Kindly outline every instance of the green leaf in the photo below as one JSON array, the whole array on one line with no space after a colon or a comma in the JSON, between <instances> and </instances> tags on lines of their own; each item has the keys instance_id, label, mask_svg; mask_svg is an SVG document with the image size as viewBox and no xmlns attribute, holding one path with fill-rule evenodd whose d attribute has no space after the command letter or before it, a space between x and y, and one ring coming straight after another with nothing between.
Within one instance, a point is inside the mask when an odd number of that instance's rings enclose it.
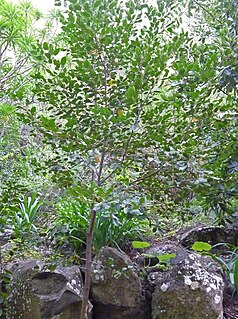
<instances>
[{"instance_id":1,"label":"green leaf","mask_svg":"<svg viewBox=\"0 0 238 319\"><path fill-rule=\"evenodd\" d=\"M176 254L174 253L169 253L171 254L166 254L156 255L160 262L170 261L168 260L172 259L176 257Z\"/></svg>"},{"instance_id":2,"label":"green leaf","mask_svg":"<svg viewBox=\"0 0 238 319\"><path fill-rule=\"evenodd\" d=\"M33 116L36 112L36 108L37 107L33 106L30 111L30 112Z\"/></svg>"},{"instance_id":3,"label":"green leaf","mask_svg":"<svg viewBox=\"0 0 238 319\"><path fill-rule=\"evenodd\" d=\"M47 42L44 42L43 44L43 48L44 50L48 50L49 48L49 46Z\"/></svg>"},{"instance_id":4,"label":"green leaf","mask_svg":"<svg viewBox=\"0 0 238 319\"><path fill-rule=\"evenodd\" d=\"M132 247L136 249L141 249L145 248L150 247L150 244L147 242L137 241L133 241L132 243Z\"/></svg>"},{"instance_id":5,"label":"green leaf","mask_svg":"<svg viewBox=\"0 0 238 319\"><path fill-rule=\"evenodd\" d=\"M238 291L238 259L236 259L233 267L234 279L234 283L236 290L237 293Z\"/></svg>"},{"instance_id":6,"label":"green leaf","mask_svg":"<svg viewBox=\"0 0 238 319\"><path fill-rule=\"evenodd\" d=\"M199 241L195 242L192 246L192 249L195 251L201 252L204 251L209 251L213 248L212 247L209 243L203 242L197 242Z\"/></svg>"},{"instance_id":7,"label":"green leaf","mask_svg":"<svg viewBox=\"0 0 238 319\"><path fill-rule=\"evenodd\" d=\"M54 132L57 132L58 130L57 125L56 127L55 119L51 118L46 118L48 117L41 116L41 125L45 128Z\"/></svg>"},{"instance_id":8,"label":"green leaf","mask_svg":"<svg viewBox=\"0 0 238 319\"><path fill-rule=\"evenodd\" d=\"M91 64L87 59L84 63L85 68L87 68L87 69L91 68Z\"/></svg>"},{"instance_id":9,"label":"green leaf","mask_svg":"<svg viewBox=\"0 0 238 319\"><path fill-rule=\"evenodd\" d=\"M130 86L127 91L126 94L127 99L129 100L133 100L137 97L137 93L135 88L134 86Z\"/></svg>"},{"instance_id":10,"label":"green leaf","mask_svg":"<svg viewBox=\"0 0 238 319\"><path fill-rule=\"evenodd\" d=\"M60 62L61 66L64 66L66 64L67 58L65 55L64 58L63 56Z\"/></svg>"},{"instance_id":11,"label":"green leaf","mask_svg":"<svg viewBox=\"0 0 238 319\"><path fill-rule=\"evenodd\" d=\"M56 48L53 53L55 56L60 52L60 48Z\"/></svg>"}]
</instances>

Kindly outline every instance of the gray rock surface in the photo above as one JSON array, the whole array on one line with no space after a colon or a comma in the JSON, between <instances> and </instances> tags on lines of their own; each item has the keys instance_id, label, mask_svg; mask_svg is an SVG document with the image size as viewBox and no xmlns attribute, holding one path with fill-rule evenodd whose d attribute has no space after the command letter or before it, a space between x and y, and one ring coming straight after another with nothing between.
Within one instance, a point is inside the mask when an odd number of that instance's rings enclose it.
<instances>
[{"instance_id":1,"label":"gray rock surface","mask_svg":"<svg viewBox=\"0 0 238 319\"><path fill-rule=\"evenodd\" d=\"M142 280L138 274L138 270L134 265L130 259L125 253L121 252L116 249L108 247L105 247L100 250L93 263L92 278L92 284L91 295L95 311L95 319L146 319L150 318L149 307L143 294Z\"/></svg>"},{"instance_id":2,"label":"gray rock surface","mask_svg":"<svg viewBox=\"0 0 238 319\"><path fill-rule=\"evenodd\" d=\"M21 261L17 266L12 267L13 277L11 287L9 293L9 297L7 307L7 319L79 319L81 306L82 294L82 281L80 269L76 266L70 267L58 267L51 272L44 263L34 260ZM91 310L91 305L89 305Z\"/></svg>"},{"instance_id":3,"label":"gray rock surface","mask_svg":"<svg viewBox=\"0 0 238 319\"><path fill-rule=\"evenodd\" d=\"M176 242L167 241L145 250L147 257L141 253L141 259L139 265L134 264L126 254L114 248L106 247L102 248L93 261L92 270L91 303L89 303L89 314L88 318L92 319L92 303L93 305L93 319L201 319L205 318L214 319L223 319L223 300L224 282L220 266L209 258L187 250ZM47 265L36 260L28 260L20 262L12 267L13 278L9 291L9 296L7 306L7 319L79 319L83 292L81 273L79 267L60 267L47 269ZM156 255L175 254L177 255L161 268Z\"/></svg>"},{"instance_id":4,"label":"gray rock surface","mask_svg":"<svg viewBox=\"0 0 238 319\"><path fill-rule=\"evenodd\" d=\"M152 295L152 302L151 306L152 312L152 319L201 319L205 318L214 319L223 319L223 292L224 284L220 269L211 259L194 253L189 253L185 259L180 261L169 270L157 279L155 290Z\"/></svg>"},{"instance_id":5,"label":"gray rock surface","mask_svg":"<svg viewBox=\"0 0 238 319\"><path fill-rule=\"evenodd\" d=\"M191 248L194 242L199 241L206 242L212 245L214 245L222 242L226 242L227 238L226 230L224 227L208 226L199 226L193 228L186 231L180 236L178 235L179 240L182 245L186 247Z\"/></svg>"}]
</instances>

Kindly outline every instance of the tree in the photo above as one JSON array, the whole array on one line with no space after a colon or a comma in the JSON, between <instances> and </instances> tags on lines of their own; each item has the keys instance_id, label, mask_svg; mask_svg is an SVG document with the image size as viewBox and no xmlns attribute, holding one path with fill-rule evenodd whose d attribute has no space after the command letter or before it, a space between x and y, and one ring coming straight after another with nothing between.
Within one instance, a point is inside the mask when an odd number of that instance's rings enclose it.
<instances>
[{"instance_id":1,"label":"tree","mask_svg":"<svg viewBox=\"0 0 238 319\"><path fill-rule=\"evenodd\" d=\"M39 12L33 8L29 2L23 2L18 6L4 0L0 0L0 5L0 116L1 120L0 129L0 146L1 182L1 208L8 200L12 196L8 194L16 191L12 177L13 171L17 174L19 166L17 163L20 158L19 154L20 124L17 120L15 104L17 99L25 94L29 80L27 76L31 68L30 55L31 46L34 41L35 29L33 25L41 16ZM21 189L19 184L18 190ZM9 181L12 186L9 186Z\"/></svg>"},{"instance_id":2,"label":"tree","mask_svg":"<svg viewBox=\"0 0 238 319\"><path fill-rule=\"evenodd\" d=\"M203 160L203 167L206 183L202 183L198 188L201 197L205 199L206 206L210 209L214 210L217 215L219 222L224 222L229 214L233 213L236 208L232 203L233 199L237 197L237 157L236 153L237 147L237 87L238 80L237 57L237 1L229 0L222 2L215 0L211 2L203 1L190 1L189 5L190 13L193 17L193 31L198 39L202 40L203 45L210 49L210 55L207 49L206 60L212 59L208 68L208 85L206 90L208 99L198 102L205 107L209 115L205 122L203 114L203 123L202 127L204 130L203 147L206 152L206 160ZM193 16L196 11L196 20Z\"/></svg>"},{"instance_id":3,"label":"tree","mask_svg":"<svg viewBox=\"0 0 238 319\"><path fill-rule=\"evenodd\" d=\"M34 43L36 43L36 30L33 26L36 21L40 19L41 15L39 11L32 7L31 3L26 1L22 2L18 6L4 0L1 0L0 5L0 51L0 72L1 102L9 100L9 92L12 97L21 97L24 93L23 89L26 83L27 79L26 75L32 67L30 61L30 52Z\"/></svg>"},{"instance_id":4,"label":"tree","mask_svg":"<svg viewBox=\"0 0 238 319\"><path fill-rule=\"evenodd\" d=\"M45 42L41 48L44 66L35 76L35 87L34 92L38 97L38 102L48 104L48 114L38 115L34 108L36 120L46 138L46 142L51 144L54 148L60 150L58 163L54 166L56 175L61 177L64 186L70 188L70 192L84 202L91 203L91 217L87 237L85 284L81 315L81 319L85 318L90 286L90 281L93 227L96 214L111 207L116 198L120 198L118 207L113 209L121 209L124 196L137 190L137 184L151 176L158 175L159 170L153 170L153 161L148 161L148 151L156 159L154 152L159 144L155 133L158 123L155 118L161 110L153 106L153 99L168 77L170 61L180 45L186 40L186 35L178 29L180 18L179 11L180 3L172 1L159 1L156 6L150 5L145 1L128 1L122 4L115 0L85 1L69 0L60 17L62 32L60 45ZM145 201L143 193L138 205ZM55 5L61 5L58 0Z\"/></svg>"},{"instance_id":5,"label":"tree","mask_svg":"<svg viewBox=\"0 0 238 319\"><path fill-rule=\"evenodd\" d=\"M30 75L34 67L41 62L36 60L38 53L36 49L36 45L46 39L52 38L52 17L44 20L42 14L36 9L32 5L29 1L23 1L18 4L14 4L10 1L0 0L0 158L1 174L0 185L1 185L0 196L1 200L0 211L6 206L8 209L14 207L21 194L38 187L39 183L39 179L32 164L36 159L36 154L39 154L39 137L37 141L30 137L30 122L24 123L21 121L24 116L22 109L22 105L26 102L30 106L33 98L31 94L31 79ZM41 28L36 27L39 20L45 21L45 25Z\"/></svg>"}]
</instances>

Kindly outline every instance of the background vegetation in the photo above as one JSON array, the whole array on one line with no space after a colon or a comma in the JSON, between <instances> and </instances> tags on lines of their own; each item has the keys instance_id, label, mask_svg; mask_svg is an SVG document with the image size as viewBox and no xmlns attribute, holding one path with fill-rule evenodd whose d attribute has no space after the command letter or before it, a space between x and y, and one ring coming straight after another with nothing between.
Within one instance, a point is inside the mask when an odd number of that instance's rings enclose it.
<instances>
[{"instance_id":1,"label":"background vegetation","mask_svg":"<svg viewBox=\"0 0 238 319\"><path fill-rule=\"evenodd\" d=\"M102 244L120 245L124 243L124 236L152 231L162 233L177 229L183 221L218 223L225 223L236 210L237 180L238 163L237 152L237 1L213 1L212 5L195 1L159 1L157 5L144 1L121 4L117 1L91 1L68 1L65 5L56 0L56 10L45 18L27 1L14 6L10 1L2 0L0 8L0 66L0 116L1 120L0 147L1 179L1 230L10 229L17 237L33 228L40 234L43 226L57 234L77 247L84 243L90 208L93 204L97 217L97 223L108 224L113 230L112 238L102 240ZM31 215L30 211L35 199L41 206ZM44 21L44 27L37 28L38 20ZM127 223L129 228L117 235Z\"/></svg>"},{"instance_id":2,"label":"background vegetation","mask_svg":"<svg viewBox=\"0 0 238 319\"><path fill-rule=\"evenodd\" d=\"M144 0L120 2L116 0L79 0L55 1L55 10L45 17L26 0L16 5L7 0L0 0L0 161L1 169L0 192L0 228L2 241L7 237L12 246L4 255L5 260L23 253L26 246L41 255L49 256L49 248L60 249L60 254L71 247L75 253L77 263L84 256L88 228L94 228L94 235L91 239L94 253L104 245L123 247L131 240L171 233L186 223L196 223L223 224L229 222L237 209L238 143L237 121L238 45L238 4L236 0L213 1L186 0L162 0L152 3Z\"/></svg>"}]
</instances>

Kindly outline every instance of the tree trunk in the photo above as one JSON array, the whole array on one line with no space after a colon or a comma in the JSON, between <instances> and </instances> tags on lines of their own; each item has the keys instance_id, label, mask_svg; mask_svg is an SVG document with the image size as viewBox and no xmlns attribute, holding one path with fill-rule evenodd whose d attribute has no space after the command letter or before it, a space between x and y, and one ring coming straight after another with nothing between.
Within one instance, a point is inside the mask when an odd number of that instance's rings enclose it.
<instances>
[{"instance_id":1,"label":"tree trunk","mask_svg":"<svg viewBox=\"0 0 238 319\"><path fill-rule=\"evenodd\" d=\"M86 252L86 259L85 276L85 280L83 296L81 310L80 319L87 319L88 317L88 305L90 289L91 282L91 278L92 250L93 230L95 219L96 214L94 210L94 208L92 205L91 211L90 222L87 233Z\"/></svg>"}]
</instances>

